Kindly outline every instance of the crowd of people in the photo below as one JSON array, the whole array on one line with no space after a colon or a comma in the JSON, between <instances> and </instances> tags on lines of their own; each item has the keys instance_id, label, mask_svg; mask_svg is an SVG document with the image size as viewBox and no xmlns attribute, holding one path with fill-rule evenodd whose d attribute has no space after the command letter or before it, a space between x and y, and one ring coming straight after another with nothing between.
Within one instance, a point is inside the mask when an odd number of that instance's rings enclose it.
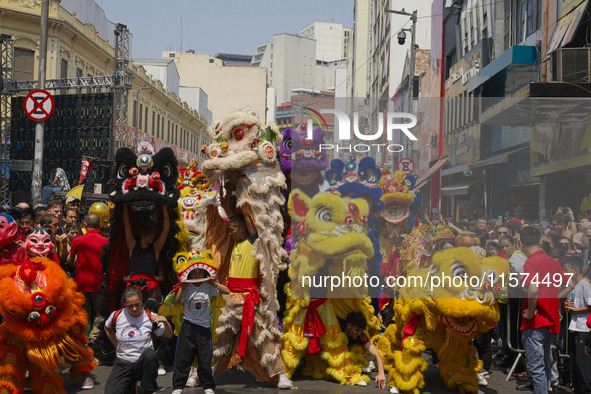
<instances>
[{"instance_id":1,"label":"crowd of people","mask_svg":"<svg viewBox=\"0 0 591 394\"><path fill-rule=\"evenodd\" d=\"M483 217L448 224L457 233L475 233L480 243L478 254L507 258L511 273L521 274L519 285L507 285L504 298L499 302L501 317L497 326L488 332L478 334L474 341L484 368L478 373L479 384L486 387L494 358L502 369L513 368L518 379L518 390L533 390L537 393L555 391L559 384L572 387L575 393L591 392L591 336L588 322L591 309L591 260L589 254L591 234L591 213L582 213L576 218L572 209L561 206L549 220L535 221L520 217L520 211L513 217L500 220ZM116 357L113 370L105 386L105 392L124 392L140 381L145 392L157 391L156 377L166 373L163 363L168 358L156 355L152 337L157 336L168 338L174 336L170 319L156 314L157 308L144 307L147 298L156 299L158 307L164 299L157 286L163 275L158 257L168 230L167 226L158 234L154 226L143 226L138 234L132 234L126 210L124 217L125 234L130 256L130 273L125 278L127 286L121 300L123 308L105 316L104 270L100 258L104 246L108 244L106 224L98 214L81 212L80 199L71 195L64 201L55 198L34 208L22 203L5 211L18 223L17 242L31 255L36 248L34 244L51 241L51 247L45 256L55 261L74 280L86 299L84 307L88 315L86 333L92 348L103 334L114 345ZM206 270L195 269L189 279L204 279L198 284L182 284L174 299L175 303L199 304L203 308L186 307L179 343L184 352L176 354L174 363L173 386L179 394L187 382L196 381L189 374L194 357L199 359L197 371L206 393L212 393L215 388L211 367L210 297L230 293L229 288L208 277ZM366 322L352 315L346 323L346 333L351 343L358 342ZM568 277L568 285L558 288L548 283L532 283L532 275L558 274ZM386 387L381 355L377 350L369 353L375 357L379 367L380 387ZM148 288L149 295L139 290L137 275L156 284ZM94 388L93 375L87 374L82 384L82 389ZM442 250L456 247L453 241L446 241L437 246ZM143 327L136 338L131 335L132 327ZM394 240L395 248L400 248L401 238ZM131 264L136 260L152 264ZM364 338L361 345L371 347ZM386 326L390 320L383 316Z\"/></svg>"}]
</instances>

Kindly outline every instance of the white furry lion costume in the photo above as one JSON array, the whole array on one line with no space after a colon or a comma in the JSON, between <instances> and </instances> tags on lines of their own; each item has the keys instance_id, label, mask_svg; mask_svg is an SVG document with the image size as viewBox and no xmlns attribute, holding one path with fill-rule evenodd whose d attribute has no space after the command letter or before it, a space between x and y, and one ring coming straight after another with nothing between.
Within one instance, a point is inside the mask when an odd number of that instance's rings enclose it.
<instances>
[{"instance_id":1,"label":"white furry lion costume","mask_svg":"<svg viewBox=\"0 0 591 394\"><path fill-rule=\"evenodd\" d=\"M279 135L277 128L263 125L255 112L249 109L243 109L227 116L224 120L208 130L214 142L206 149L209 159L203 162L202 171L216 185L216 206L210 206L207 215L207 248L212 250L215 260L219 267L217 279L232 288L228 276L233 245L227 221L234 214L243 214L250 234L258 233L258 237L252 246L252 255L258 265L258 277L250 279L258 284L253 291L260 293L260 301L256 307L247 342L239 345L240 334L247 327L242 323L243 305L250 292L238 290L224 297L225 303L216 319L217 323L214 327L214 373L218 374L235 365L241 365L263 381L276 380L276 375L285 372L280 354L280 342L281 334L278 328L276 286L277 276L280 268L285 268L286 253L282 246L283 219L280 210L285 201L279 189L286 187L285 177L281 171L277 159L275 144Z\"/></svg>"}]
</instances>

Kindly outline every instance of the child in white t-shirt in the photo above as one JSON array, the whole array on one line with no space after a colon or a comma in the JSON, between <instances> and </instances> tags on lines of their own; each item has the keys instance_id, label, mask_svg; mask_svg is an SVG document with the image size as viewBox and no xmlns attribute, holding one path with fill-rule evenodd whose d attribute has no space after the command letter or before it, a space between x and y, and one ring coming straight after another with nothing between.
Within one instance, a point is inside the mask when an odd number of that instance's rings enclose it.
<instances>
[{"instance_id":1,"label":"child in white t-shirt","mask_svg":"<svg viewBox=\"0 0 591 394\"><path fill-rule=\"evenodd\" d=\"M195 357L198 356L198 364L197 373L206 394L211 394L215 388L215 381L213 377L211 365L212 351L212 335L210 326L211 316L211 306L210 301L212 296L218 297L222 294L230 294L228 288L211 278L206 270L198 268L190 272L187 279L194 280L206 279L198 283L182 282L174 300L175 304L184 302L184 319L178 337L174 367L173 380L174 394L182 393L188 378L190 369Z\"/></svg>"},{"instance_id":2,"label":"child in white t-shirt","mask_svg":"<svg viewBox=\"0 0 591 394\"><path fill-rule=\"evenodd\" d=\"M134 286L130 286L123 291L122 302L124 308L112 313L105 323L105 331L108 338L116 349L116 359L105 386L105 393L127 393L131 391L135 392L136 381L140 380L143 391L149 393L158 391L157 379L159 362L153 347L152 336L163 336L169 338L173 335L171 326L165 317L150 313L142 307L142 293Z\"/></svg>"},{"instance_id":3,"label":"child in white t-shirt","mask_svg":"<svg viewBox=\"0 0 591 394\"><path fill-rule=\"evenodd\" d=\"M591 392L591 357L585 354L585 338L590 330L586 323L591 311L591 283L582 274L583 270L582 263L578 257L572 256L568 256L561 260L565 272L573 274L572 281L575 285L573 290L569 293L569 297L565 302L565 308L571 315L571 320L568 328L570 344L569 344L573 385L574 392Z\"/></svg>"}]
</instances>

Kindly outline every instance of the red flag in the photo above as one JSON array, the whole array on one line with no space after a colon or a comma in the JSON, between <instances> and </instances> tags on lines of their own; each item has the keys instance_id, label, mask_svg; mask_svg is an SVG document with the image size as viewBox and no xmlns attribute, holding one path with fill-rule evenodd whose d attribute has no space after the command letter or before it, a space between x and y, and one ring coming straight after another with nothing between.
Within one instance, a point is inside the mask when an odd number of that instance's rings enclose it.
<instances>
[{"instance_id":1,"label":"red flag","mask_svg":"<svg viewBox=\"0 0 591 394\"><path fill-rule=\"evenodd\" d=\"M79 184L83 184L82 183L86 176L88 172L92 167L94 163L94 161L90 161L87 159L83 159L82 164L82 168L81 168Z\"/></svg>"}]
</instances>

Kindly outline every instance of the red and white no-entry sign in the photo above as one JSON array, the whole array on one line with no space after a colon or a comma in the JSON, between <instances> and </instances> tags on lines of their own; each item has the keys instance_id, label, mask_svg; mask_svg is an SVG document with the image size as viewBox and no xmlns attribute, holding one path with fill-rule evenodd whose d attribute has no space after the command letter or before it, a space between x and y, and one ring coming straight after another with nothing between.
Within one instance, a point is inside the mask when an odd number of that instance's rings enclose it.
<instances>
[{"instance_id":1,"label":"red and white no-entry sign","mask_svg":"<svg viewBox=\"0 0 591 394\"><path fill-rule=\"evenodd\" d=\"M408 158L404 158L399 161L397 165L397 169L402 171L407 174L411 174L414 170L415 166L413 161Z\"/></svg>"},{"instance_id":2,"label":"red and white no-entry sign","mask_svg":"<svg viewBox=\"0 0 591 394\"><path fill-rule=\"evenodd\" d=\"M26 97L24 101L24 109L26 114L31 120L40 122L49 119L55 108L55 102L53 96L45 90L38 89L30 92Z\"/></svg>"}]
</instances>

